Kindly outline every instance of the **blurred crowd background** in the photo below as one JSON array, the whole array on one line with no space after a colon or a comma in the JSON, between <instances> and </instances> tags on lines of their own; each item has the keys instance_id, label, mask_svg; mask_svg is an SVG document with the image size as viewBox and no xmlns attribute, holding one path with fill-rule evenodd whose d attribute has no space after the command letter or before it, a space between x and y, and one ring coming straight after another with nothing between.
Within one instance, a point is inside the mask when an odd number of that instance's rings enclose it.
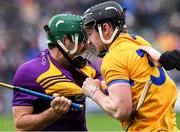
<instances>
[{"instance_id":1,"label":"blurred crowd background","mask_svg":"<svg viewBox=\"0 0 180 132\"><path fill-rule=\"evenodd\" d=\"M14 73L18 66L27 61L33 58L38 55L38 53L47 47L46 40L46 36L43 27L47 23L49 18L58 13L71 13L81 15L85 10L91 6L102 2L107 0L0 0L0 81L8 83L12 83ZM122 6L127 8L127 22L126 24L130 33L138 34L142 36L149 41L150 41L154 48L162 52L167 50L180 49L180 0L114 0L122 5ZM6 114L11 111L11 107L12 91L0 88L0 114ZM180 73L173 69L170 73L172 77L175 81L180 89ZM98 58L92 58L95 60Z\"/></svg>"}]
</instances>

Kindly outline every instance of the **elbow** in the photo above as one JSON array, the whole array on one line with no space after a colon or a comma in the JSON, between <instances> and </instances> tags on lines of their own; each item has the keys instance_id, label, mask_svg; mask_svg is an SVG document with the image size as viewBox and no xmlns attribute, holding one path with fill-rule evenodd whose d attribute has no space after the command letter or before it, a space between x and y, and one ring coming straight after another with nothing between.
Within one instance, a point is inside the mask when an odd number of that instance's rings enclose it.
<instances>
[{"instance_id":1,"label":"elbow","mask_svg":"<svg viewBox=\"0 0 180 132\"><path fill-rule=\"evenodd\" d=\"M19 126L18 121L15 120L14 122L14 126L16 131L22 131L20 125Z\"/></svg>"},{"instance_id":2,"label":"elbow","mask_svg":"<svg viewBox=\"0 0 180 132\"><path fill-rule=\"evenodd\" d=\"M29 129L28 129L17 126L15 126L16 132L31 131L33 130Z\"/></svg>"},{"instance_id":3,"label":"elbow","mask_svg":"<svg viewBox=\"0 0 180 132\"><path fill-rule=\"evenodd\" d=\"M14 124L16 131L18 132L25 131L21 128L22 127L17 124Z\"/></svg>"},{"instance_id":4,"label":"elbow","mask_svg":"<svg viewBox=\"0 0 180 132\"><path fill-rule=\"evenodd\" d=\"M32 130L27 128L28 127L22 127L24 126L18 123L14 123L15 128L17 132L27 131Z\"/></svg>"},{"instance_id":5,"label":"elbow","mask_svg":"<svg viewBox=\"0 0 180 132\"><path fill-rule=\"evenodd\" d=\"M132 105L128 105L128 106L117 107L116 111L114 113L113 117L116 119L120 121L123 121L128 119L132 112Z\"/></svg>"},{"instance_id":6,"label":"elbow","mask_svg":"<svg viewBox=\"0 0 180 132\"><path fill-rule=\"evenodd\" d=\"M25 131L23 130L16 128L16 132L20 132Z\"/></svg>"},{"instance_id":7,"label":"elbow","mask_svg":"<svg viewBox=\"0 0 180 132\"><path fill-rule=\"evenodd\" d=\"M21 124L20 126L20 124L16 122L17 123L14 123L15 128L17 132L26 131L22 126Z\"/></svg>"}]
</instances>

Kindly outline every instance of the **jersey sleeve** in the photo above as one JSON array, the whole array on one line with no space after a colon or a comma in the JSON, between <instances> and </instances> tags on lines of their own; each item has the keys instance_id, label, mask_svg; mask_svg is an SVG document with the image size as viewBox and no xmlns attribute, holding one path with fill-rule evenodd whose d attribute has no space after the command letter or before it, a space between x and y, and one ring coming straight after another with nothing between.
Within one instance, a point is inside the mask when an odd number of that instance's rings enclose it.
<instances>
[{"instance_id":1,"label":"jersey sleeve","mask_svg":"<svg viewBox=\"0 0 180 132\"><path fill-rule=\"evenodd\" d=\"M19 68L18 69L15 74L13 81L13 85L16 86L22 87L27 89L39 92L43 92L39 85L36 83L34 78L33 77L33 72L30 71L27 67L23 66ZM13 106L33 106L33 103L39 98L22 92L20 91L15 91L14 89L13 94L13 98L12 102Z\"/></svg>"},{"instance_id":2,"label":"jersey sleeve","mask_svg":"<svg viewBox=\"0 0 180 132\"><path fill-rule=\"evenodd\" d=\"M102 67L101 70L104 78L107 85L109 86L114 83L120 82L125 83L129 83L129 74L127 62L127 57L128 56L119 54L113 53L112 53L108 55L107 54L106 59L105 57L102 63Z\"/></svg>"}]
</instances>

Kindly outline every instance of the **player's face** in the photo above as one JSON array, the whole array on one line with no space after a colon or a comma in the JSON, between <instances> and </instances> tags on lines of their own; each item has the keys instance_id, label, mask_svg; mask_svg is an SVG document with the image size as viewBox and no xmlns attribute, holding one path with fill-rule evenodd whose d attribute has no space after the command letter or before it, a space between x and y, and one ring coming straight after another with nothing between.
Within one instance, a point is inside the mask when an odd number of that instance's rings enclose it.
<instances>
[{"instance_id":1,"label":"player's face","mask_svg":"<svg viewBox=\"0 0 180 132\"><path fill-rule=\"evenodd\" d=\"M88 48L88 41L84 39L83 41L79 43L78 49L78 53L81 54L85 52Z\"/></svg>"},{"instance_id":2,"label":"player's face","mask_svg":"<svg viewBox=\"0 0 180 132\"><path fill-rule=\"evenodd\" d=\"M98 33L95 29L94 27L89 27L85 29L87 30L86 31L88 38L92 44L96 47L97 52L99 52L104 48L103 45L103 44L100 38Z\"/></svg>"},{"instance_id":3,"label":"player's face","mask_svg":"<svg viewBox=\"0 0 180 132\"><path fill-rule=\"evenodd\" d=\"M78 43L77 51L71 56L74 56L78 54L80 54L78 55L82 54L87 50L88 46L88 41L85 39L83 39L83 41ZM75 46L75 44L72 40L71 36L70 35L66 35L64 39L64 43L67 49L71 51L74 50Z\"/></svg>"}]
</instances>

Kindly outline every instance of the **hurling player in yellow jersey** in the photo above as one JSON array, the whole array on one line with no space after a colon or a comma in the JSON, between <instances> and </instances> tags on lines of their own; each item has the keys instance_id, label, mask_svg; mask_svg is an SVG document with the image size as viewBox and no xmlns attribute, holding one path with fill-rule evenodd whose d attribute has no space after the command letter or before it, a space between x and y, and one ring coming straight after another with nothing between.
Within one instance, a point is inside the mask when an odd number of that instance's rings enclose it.
<instances>
[{"instance_id":1,"label":"hurling player in yellow jersey","mask_svg":"<svg viewBox=\"0 0 180 132\"><path fill-rule=\"evenodd\" d=\"M177 95L177 91L175 83L171 79L167 73L163 68L156 68L153 64L148 58L144 51L140 50L139 47L141 45L152 46L145 40L139 36L127 33L125 23L125 10L118 3L111 1L101 3L90 8L84 13L84 27L89 38L91 42L96 48L99 53L99 57L103 57L101 71L107 87L105 90L100 89L102 85L98 79L87 78L83 85L83 90L85 94L91 98L108 114L121 122L123 128L127 128L126 130L131 131L178 131L176 124L176 115L174 111L174 106L176 101ZM148 79L151 83L149 90L146 95L145 100L139 109L132 118L131 114L136 108L145 85ZM127 127L127 125L130 121L130 125Z\"/></svg>"}]
</instances>

